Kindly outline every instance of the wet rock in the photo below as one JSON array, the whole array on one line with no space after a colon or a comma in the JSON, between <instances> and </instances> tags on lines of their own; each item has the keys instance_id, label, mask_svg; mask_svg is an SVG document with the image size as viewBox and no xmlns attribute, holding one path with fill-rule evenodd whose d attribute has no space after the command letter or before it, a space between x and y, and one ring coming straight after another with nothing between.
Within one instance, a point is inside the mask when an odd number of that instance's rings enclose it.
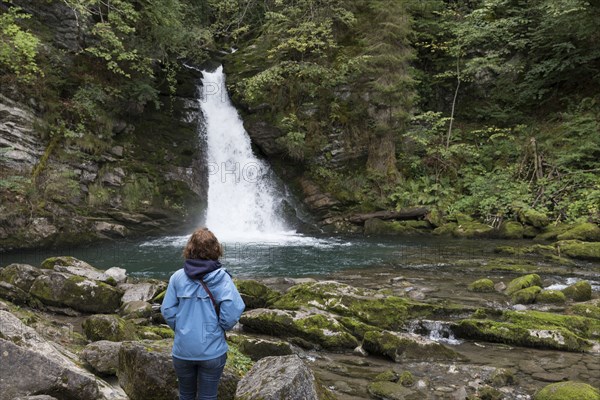
<instances>
[{"instance_id":1,"label":"wet rock","mask_svg":"<svg viewBox=\"0 0 600 400\"><path fill-rule=\"evenodd\" d=\"M300 180L300 184L304 197L304 203L313 211L317 213L323 213L329 211L339 205L339 202L328 193L323 193L315 183L306 179Z\"/></svg>"},{"instance_id":2,"label":"wet rock","mask_svg":"<svg viewBox=\"0 0 600 400\"><path fill-rule=\"evenodd\" d=\"M353 349L358 345L358 341L329 313L315 309L293 311L272 309L255 309L244 313L239 321L246 327L258 332L281 337L297 337L330 349L348 348Z\"/></svg>"},{"instance_id":3,"label":"wet rock","mask_svg":"<svg viewBox=\"0 0 600 400\"><path fill-rule=\"evenodd\" d=\"M569 400L573 399L582 400L600 400L600 391L589 384L578 382L566 381L568 382L561 382L548 385L535 394L534 400Z\"/></svg>"},{"instance_id":4,"label":"wet rock","mask_svg":"<svg viewBox=\"0 0 600 400\"><path fill-rule=\"evenodd\" d=\"M581 280L572 285L571 285L561 291L566 297L571 299L575 301L586 301L591 300L592 294L591 286L589 282L584 280Z\"/></svg>"},{"instance_id":5,"label":"wet rock","mask_svg":"<svg viewBox=\"0 0 600 400\"><path fill-rule=\"evenodd\" d=\"M266 357L257 362L247 374L240 380L236 392L236 399L242 400L315 400L328 398L324 389L318 385L312 372L297 355L276 357Z\"/></svg>"},{"instance_id":6,"label":"wet rock","mask_svg":"<svg viewBox=\"0 0 600 400\"><path fill-rule=\"evenodd\" d=\"M537 295L541 292L541 287L537 286L533 286L523 289L519 290L513 293L511 297L511 301L515 304L533 304L536 300Z\"/></svg>"},{"instance_id":7,"label":"wet rock","mask_svg":"<svg viewBox=\"0 0 600 400\"><path fill-rule=\"evenodd\" d=\"M499 282L494 285L494 289L498 292L504 292L502 291L506 290L506 284L503 282Z\"/></svg>"},{"instance_id":8,"label":"wet rock","mask_svg":"<svg viewBox=\"0 0 600 400\"><path fill-rule=\"evenodd\" d=\"M507 295L511 295L516 292L523 289L534 286L542 287L542 282L540 276L536 274L530 274L528 275L522 276L512 280L507 286L506 291L505 291Z\"/></svg>"},{"instance_id":9,"label":"wet rock","mask_svg":"<svg viewBox=\"0 0 600 400\"><path fill-rule=\"evenodd\" d=\"M393 370L387 370L377 375L374 379L374 381L378 382L379 381L394 382L398 382L399 378L399 375Z\"/></svg>"},{"instance_id":10,"label":"wet rock","mask_svg":"<svg viewBox=\"0 0 600 400\"><path fill-rule=\"evenodd\" d=\"M365 350L371 354L375 354L385 356L396 362L402 362L408 360L419 360L423 361L442 360L453 360L461 358L459 354L441 344L414 334L385 331L381 332L372 332L365 333L362 346Z\"/></svg>"},{"instance_id":11,"label":"wet rock","mask_svg":"<svg viewBox=\"0 0 600 400\"><path fill-rule=\"evenodd\" d=\"M58 344L48 342L40 336L31 328L25 325L15 316L5 311L0 311L0 354L2 358L0 365L0 399L13 399L17 397L35 393L51 393L59 398L71 398L84 400L111 399L123 399L103 381L81 368L57 350Z\"/></svg>"},{"instance_id":12,"label":"wet rock","mask_svg":"<svg viewBox=\"0 0 600 400\"><path fill-rule=\"evenodd\" d=\"M543 290L538 293L535 299L535 303L554 304L561 304L566 302L566 297L564 293L558 290Z\"/></svg>"},{"instance_id":13,"label":"wet rock","mask_svg":"<svg viewBox=\"0 0 600 400\"><path fill-rule=\"evenodd\" d=\"M82 324L85 335L89 340L93 341L106 340L116 342L128 340L132 340L136 338L136 333L135 326L129 322L115 315L92 315L84 320Z\"/></svg>"},{"instance_id":14,"label":"wet rock","mask_svg":"<svg viewBox=\"0 0 600 400\"><path fill-rule=\"evenodd\" d=\"M559 241L554 245L561 254L572 258L579 259L594 261L600 260L600 242L584 242L576 240L569 240L567 241Z\"/></svg>"},{"instance_id":15,"label":"wet rock","mask_svg":"<svg viewBox=\"0 0 600 400\"><path fill-rule=\"evenodd\" d=\"M557 240L557 236L567 231L572 228L572 225L566 224L547 225L543 230L543 231L534 238L535 241L544 241Z\"/></svg>"},{"instance_id":16,"label":"wet rock","mask_svg":"<svg viewBox=\"0 0 600 400\"><path fill-rule=\"evenodd\" d=\"M262 308L267 308L277 300L281 295L280 293L255 280L235 280L236 286L245 304L247 309Z\"/></svg>"},{"instance_id":17,"label":"wet rock","mask_svg":"<svg viewBox=\"0 0 600 400\"><path fill-rule=\"evenodd\" d=\"M534 379L546 382L557 382L566 381L569 377L565 374L558 373L554 372L538 372L531 375Z\"/></svg>"},{"instance_id":18,"label":"wet rock","mask_svg":"<svg viewBox=\"0 0 600 400\"><path fill-rule=\"evenodd\" d=\"M118 367L119 353L121 344L122 343L104 340L89 343L83 350L80 356L82 360L91 366L98 374L112 375L116 375Z\"/></svg>"},{"instance_id":19,"label":"wet rock","mask_svg":"<svg viewBox=\"0 0 600 400\"><path fill-rule=\"evenodd\" d=\"M121 301L122 292L106 283L60 272L53 272L47 275L42 275L37 278L32 285L30 290L30 294L45 304L52 306L65 307L70 307L78 311L98 313L111 313L117 310Z\"/></svg>"},{"instance_id":20,"label":"wet rock","mask_svg":"<svg viewBox=\"0 0 600 400\"><path fill-rule=\"evenodd\" d=\"M585 303L575 304L570 308L570 312L574 314L582 316L596 319L600 320L600 300L595 300L597 301L593 301Z\"/></svg>"},{"instance_id":21,"label":"wet rock","mask_svg":"<svg viewBox=\"0 0 600 400\"><path fill-rule=\"evenodd\" d=\"M480 279L475 281L468 285L468 290L474 292L494 292L495 289L493 281L489 279Z\"/></svg>"},{"instance_id":22,"label":"wet rock","mask_svg":"<svg viewBox=\"0 0 600 400\"><path fill-rule=\"evenodd\" d=\"M591 242L596 241L600 241L600 227L593 223L588 222L584 223L581 223L574 226L562 233L558 234L556 238L559 240L574 240L589 241Z\"/></svg>"},{"instance_id":23,"label":"wet rock","mask_svg":"<svg viewBox=\"0 0 600 400\"><path fill-rule=\"evenodd\" d=\"M400 374L398 382L404 386L409 387L414 385L415 381L414 377L410 371L404 371Z\"/></svg>"},{"instance_id":24,"label":"wet rock","mask_svg":"<svg viewBox=\"0 0 600 400\"><path fill-rule=\"evenodd\" d=\"M0 298L7 300L19 305L32 304L33 298L28 293L16 286L6 282L0 280Z\"/></svg>"},{"instance_id":25,"label":"wet rock","mask_svg":"<svg viewBox=\"0 0 600 400\"><path fill-rule=\"evenodd\" d=\"M152 315L153 309L151 304L147 302L143 301L132 301L123 304L119 310L119 315L125 319L148 318Z\"/></svg>"}]
</instances>

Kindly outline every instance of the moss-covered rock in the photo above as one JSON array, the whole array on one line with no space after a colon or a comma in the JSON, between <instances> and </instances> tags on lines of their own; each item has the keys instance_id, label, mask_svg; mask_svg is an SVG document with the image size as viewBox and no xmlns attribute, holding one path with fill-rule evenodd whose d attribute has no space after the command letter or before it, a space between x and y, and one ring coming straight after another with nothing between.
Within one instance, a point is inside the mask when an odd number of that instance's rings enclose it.
<instances>
[{"instance_id":1,"label":"moss-covered rock","mask_svg":"<svg viewBox=\"0 0 600 400\"><path fill-rule=\"evenodd\" d=\"M170 327L166 326L138 326L137 329L137 334L140 338L154 340L169 339L174 338L174 331Z\"/></svg>"},{"instance_id":2,"label":"moss-covered rock","mask_svg":"<svg viewBox=\"0 0 600 400\"><path fill-rule=\"evenodd\" d=\"M12 264L0 269L0 280L8 283L26 292L30 290L31 286L37 277L43 274L41 270L30 265L24 264Z\"/></svg>"},{"instance_id":3,"label":"moss-covered rock","mask_svg":"<svg viewBox=\"0 0 600 400\"><path fill-rule=\"evenodd\" d=\"M151 301L153 303L157 303L162 304L163 301L166 294L166 289L156 295Z\"/></svg>"},{"instance_id":4,"label":"moss-covered rock","mask_svg":"<svg viewBox=\"0 0 600 400\"><path fill-rule=\"evenodd\" d=\"M491 279L483 278L485 279L480 279L475 281L468 285L468 290L474 292L483 292L481 293L490 292L495 292L494 283Z\"/></svg>"},{"instance_id":5,"label":"moss-covered rock","mask_svg":"<svg viewBox=\"0 0 600 400\"><path fill-rule=\"evenodd\" d=\"M256 361L262 358L270 356L279 356L290 355L294 353L291 345L287 342L276 340L270 340L257 338L243 337L237 343L240 352L248 356L251 360Z\"/></svg>"},{"instance_id":6,"label":"moss-covered rock","mask_svg":"<svg viewBox=\"0 0 600 400\"><path fill-rule=\"evenodd\" d=\"M108 341L119 342L127 340L133 340L137 338L136 331L136 327L131 323L123 319L116 315L92 315L85 319L82 324L83 329L86 337L91 341L108 340Z\"/></svg>"},{"instance_id":7,"label":"moss-covered rock","mask_svg":"<svg viewBox=\"0 0 600 400\"><path fill-rule=\"evenodd\" d=\"M535 303L556 304L561 304L566 302L566 297L564 293L558 290L543 290L538 293L535 299Z\"/></svg>"},{"instance_id":8,"label":"moss-covered rock","mask_svg":"<svg viewBox=\"0 0 600 400\"><path fill-rule=\"evenodd\" d=\"M119 308L123 292L120 290L106 283L88 279L79 276L56 272L46 275L42 275L37 278L32 285L30 290L30 294L39 299L42 303L53 306L66 307L70 307L79 311L97 313L110 313L114 312Z\"/></svg>"},{"instance_id":9,"label":"moss-covered rock","mask_svg":"<svg viewBox=\"0 0 600 400\"><path fill-rule=\"evenodd\" d=\"M386 382L398 382L399 378L399 376L395 371L390 369L383 372L374 377L374 381L377 382L383 381Z\"/></svg>"},{"instance_id":10,"label":"moss-covered rock","mask_svg":"<svg viewBox=\"0 0 600 400\"><path fill-rule=\"evenodd\" d=\"M293 286L273 305L274 308L294 310L303 307L310 306L336 314L353 318L366 324L389 330L400 330L408 319L419 317L426 317L438 312L443 312L442 308L430 304L422 303L394 296L386 296L373 290L354 287L334 281L319 281L321 282L307 283Z\"/></svg>"},{"instance_id":11,"label":"moss-covered rock","mask_svg":"<svg viewBox=\"0 0 600 400\"><path fill-rule=\"evenodd\" d=\"M354 348L358 346L358 342L343 325L338 322L331 314L315 309L291 311L287 310L255 309L244 313L239 321L245 326L254 331L280 337L297 337L330 349Z\"/></svg>"},{"instance_id":12,"label":"moss-covered rock","mask_svg":"<svg viewBox=\"0 0 600 400\"><path fill-rule=\"evenodd\" d=\"M600 307L599 305L600 301L596 301L596 304L590 303L583 303L575 304L570 308L570 312L577 315L596 319L600 319Z\"/></svg>"},{"instance_id":13,"label":"moss-covered rock","mask_svg":"<svg viewBox=\"0 0 600 400\"><path fill-rule=\"evenodd\" d=\"M120 307L119 311L119 315L126 319L149 318L152 314L153 310L151 304L147 302L138 300L125 303Z\"/></svg>"},{"instance_id":14,"label":"moss-covered rock","mask_svg":"<svg viewBox=\"0 0 600 400\"><path fill-rule=\"evenodd\" d=\"M435 235L445 236L449 236L453 234L456 229L457 229L458 225L456 222L451 222L444 224L434 229L432 233Z\"/></svg>"},{"instance_id":15,"label":"moss-covered rock","mask_svg":"<svg viewBox=\"0 0 600 400\"><path fill-rule=\"evenodd\" d=\"M542 282L540 276L536 274L529 274L513 279L507 286L505 292L507 295L511 295L516 292L523 289L534 286L542 287Z\"/></svg>"},{"instance_id":16,"label":"moss-covered rock","mask_svg":"<svg viewBox=\"0 0 600 400\"><path fill-rule=\"evenodd\" d=\"M541 233L534 238L534 240L539 241L548 241L557 240L557 236L567 231L572 228L572 225L566 224L552 224L554 225L549 225L544 228Z\"/></svg>"},{"instance_id":17,"label":"moss-covered rock","mask_svg":"<svg viewBox=\"0 0 600 400\"><path fill-rule=\"evenodd\" d=\"M592 295L592 291L591 286L589 282L584 280L581 280L572 285L569 286L563 289L562 292L567 297L575 301L587 301L591 299Z\"/></svg>"},{"instance_id":18,"label":"moss-covered rock","mask_svg":"<svg viewBox=\"0 0 600 400\"><path fill-rule=\"evenodd\" d=\"M541 287L537 286L533 286L523 289L519 290L515 292L511 295L511 301L515 304L533 304L536 300L537 295L542 291Z\"/></svg>"},{"instance_id":19,"label":"moss-covered rock","mask_svg":"<svg viewBox=\"0 0 600 400\"><path fill-rule=\"evenodd\" d=\"M576 240L557 241L554 245L559 253L572 258L586 260L596 261L600 260L600 242L585 242Z\"/></svg>"},{"instance_id":20,"label":"moss-covered rock","mask_svg":"<svg viewBox=\"0 0 600 400\"><path fill-rule=\"evenodd\" d=\"M246 309L263 308L267 308L277 300L281 295L280 293L255 280L237 280L236 278L235 283L237 288L246 306Z\"/></svg>"},{"instance_id":21,"label":"moss-covered rock","mask_svg":"<svg viewBox=\"0 0 600 400\"><path fill-rule=\"evenodd\" d=\"M551 222L546 214L531 208L526 208L519 211L518 216L519 220L523 223L537 228L542 228L547 226Z\"/></svg>"},{"instance_id":22,"label":"moss-covered rock","mask_svg":"<svg viewBox=\"0 0 600 400\"><path fill-rule=\"evenodd\" d=\"M495 236L494 228L488 225L478 222L464 222L459 224L453 233L454 236L464 238L481 238Z\"/></svg>"},{"instance_id":23,"label":"moss-covered rock","mask_svg":"<svg viewBox=\"0 0 600 400\"><path fill-rule=\"evenodd\" d=\"M504 221L500 226L497 233L498 237L509 239L519 239L523 238L524 229L522 224L516 221Z\"/></svg>"},{"instance_id":24,"label":"moss-covered rock","mask_svg":"<svg viewBox=\"0 0 600 400\"><path fill-rule=\"evenodd\" d=\"M337 319L351 334L361 340L363 339L366 332L373 331L381 331L381 329L368 324L362 322L350 317L342 317Z\"/></svg>"},{"instance_id":25,"label":"moss-covered rock","mask_svg":"<svg viewBox=\"0 0 600 400\"><path fill-rule=\"evenodd\" d=\"M565 382L560 382L551 384L546 386L536 393L533 400L600 400L600 391L592 386L588 384L580 382L567 381Z\"/></svg>"},{"instance_id":26,"label":"moss-covered rock","mask_svg":"<svg viewBox=\"0 0 600 400\"><path fill-rule=\"evenodd\" d=\"M415 380L414 377L410 371L404 371L400 374L399 379L399 383L405 387L409 387L413 385Z\"/></svg>"},{"instance_id":27,"label":"moss-covered rock","mask_svg":"<svg viewBox=\"0 0 600 400\"><path fill-rule=\"evenodd\" d=\"M377 218L373 218L366 221L364 225L364 233L367 235L419 235L430 230L432 226L428 221L384 221Z\"/></svg>"},{"instance_id":28,"label":"moss-covered rock","mask_svg":"<svg viewBox=\"0 0 600 400\"><path fill-rule=\"evenodd\" d=\"M433 361L446 360L455 360L460 358L460 355L451 349L441 344L418 335L413 334L385 331L381 332L371 331L365 334L362 344L363 349L370 353L385 356L396 362L401 362L407 360Z\"/></svg>"},{"instance_id":29,"label":"moss-covered rock","mask_svg":"<svg viewBox=\"0 0 600 400\"><path fill-rule=\"evenodd\" d=\"M588 222L577 224L562 233L558 234L556 238L559 240L570 240L595 241L600 241L600 227L594 223Z\"/></svg>"},{"instance_id":30,"label":"moss-covered rock","mask_svg":"<svg viewBox=\"0 0 600 400\"><path fill-rule=\"evenodd\" d=\"M527 347L534 347L573 351L585 351L593 345L588 339L595 339L600 333L600 321L589 318L536 311L504 311L498 320L480 319L470 319L462 320L453 328L457 337L503 343Z\"/></svg>"},{"instance_id":31,"label":"moss-covered rock","mask_svg":"<svg viewBox=\"0 0 600 400\"><path fill-rule=\"evenodd\" d=\"M385 381L376 381L370 383L367 388L369 394L376 399L395 400L420 400L424 398L424 393L418 392L401 385L400 383L396 383Z\"/></svg>"}]
</instances>

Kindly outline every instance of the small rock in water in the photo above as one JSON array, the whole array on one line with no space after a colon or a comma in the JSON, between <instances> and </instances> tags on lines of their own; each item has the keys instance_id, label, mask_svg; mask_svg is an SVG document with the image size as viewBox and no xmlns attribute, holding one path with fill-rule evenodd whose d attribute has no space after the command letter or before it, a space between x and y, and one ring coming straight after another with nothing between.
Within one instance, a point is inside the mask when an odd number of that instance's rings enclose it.
<instances>
[{"instance_id":1,"label":"small rock in water","mask_svg":"<svg viewBox=\"0 0 600 400\"><path fill-rule=\"evenodd\" d=\"M353 350L353 354L355 355L364 357L368 356L368 353L364 350L362 346L358 346Z\"/></svg>"},{"instance_id":2,"label":"small rock in water","mask_svg":"<svg viewBox=\"0 0 600 400\"><path fill-rule=\"evenodd\" d=\"M495 290L499 292L503 292L506 288L506 284L503 282L499 282L494 285Z\"/></svg>"},{"instance_id":3,"label":"small rock in water","mask_svg":"<svg viewBox=\"0 0 600 400\"><path fill-rule=\"evenodd\" d=\"M426 389L428 386L426 381L422 379L417 381L416 386L417 389Z\"/></svg>"},{"instance_id":4,"label":"small rock in water","mask_svg":"<svg viewBox=\"0 0 600 400\"><path fill-rule=\"evenodd\" d=\"M566 375L559 373L542 372L538 372L531 375L535 379L546 382L559 382L568 380L568 377Z\"/></svg>"}]
</instances>

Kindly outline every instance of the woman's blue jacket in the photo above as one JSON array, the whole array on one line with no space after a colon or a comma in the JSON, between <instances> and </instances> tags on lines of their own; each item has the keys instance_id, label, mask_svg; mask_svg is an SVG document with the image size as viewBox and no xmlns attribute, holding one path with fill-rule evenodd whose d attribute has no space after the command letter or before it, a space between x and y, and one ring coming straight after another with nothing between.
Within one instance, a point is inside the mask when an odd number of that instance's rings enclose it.
<instances>
[{"instance_id":1,"label":"woman's blue jacket","mask_svg":"<svg viewBox=\"0 0 600 400\"><path fill-rule=\"evenodd\" d=\"M187 360L206 360L216 358L227 352L228 348L225 338L224 331L232 329L239 319L245 307L244 303L229 275L222 267L206 274L203 279L220 308L220 318L218 318L212 302L208 294L198 280L190 279L183 268L172 274L161 308L161 312L167 323L175 332L175 336L172 355L177 358Z\"/></svg>"}]
</instances>

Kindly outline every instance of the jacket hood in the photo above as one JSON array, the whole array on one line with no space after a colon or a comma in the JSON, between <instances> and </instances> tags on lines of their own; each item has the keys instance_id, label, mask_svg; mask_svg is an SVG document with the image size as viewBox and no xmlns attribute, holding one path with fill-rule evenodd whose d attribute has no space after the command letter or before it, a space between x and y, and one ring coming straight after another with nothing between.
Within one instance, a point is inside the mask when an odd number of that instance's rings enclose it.
<instances>
[{"instance_id":1,"label":"jacket hood","mask_svg":"<svg viewBox=\"0 0 600 400\"><path fill-rule=\"evenodd\" d=\"M186 259L184 266L184 271L187 276L191 279L195 280L202 279L208 274L222 267L221 263L216 260L194 259Z\"/></svg>"}]
</instances>

